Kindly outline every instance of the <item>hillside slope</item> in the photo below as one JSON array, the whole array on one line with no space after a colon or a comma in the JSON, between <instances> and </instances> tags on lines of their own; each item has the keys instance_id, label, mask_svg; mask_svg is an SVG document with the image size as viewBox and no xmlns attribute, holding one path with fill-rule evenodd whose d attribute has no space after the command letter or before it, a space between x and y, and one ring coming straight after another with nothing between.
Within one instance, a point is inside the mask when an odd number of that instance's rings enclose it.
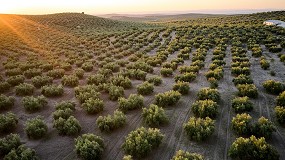
<instances>
[{"instance_id":1,"label":"hillside slope","mask_svg":"<svg viewBox=\"0 0 285 160\"><path fill-rule=\"evenodd\" d=\"M126 21L141 22L158 22L177 21L181 21L191 19L203 18L208 17L212 17L223 16L225 15L208 14L192 13L188 13L186 14L165 15L160 14L140 15L133 15L117 14L101 15L101 17L108 18L114 20Z\"/></svg>"},{"instance_id":2,"label":"hillside slope","mask_svg":"<svg viewBox=\"0 0 285 160\"><path fill-rule=\"evenodd\" d=\"M99 35L119 33L128 31L140 28L148 27L148 25L139 23L127 22L122 22L79 13L58 13L60 14L38 15L0 15L0 51L8 51L6 50L17 52L17 48L22 48L28 52L31 51L40 53L54 51L60 51L60 48L64 47L69 46L72 51L79 46L82 46L82 43L88 43L85 39L97 39L95 38L101 39Z\"/></svg>"},{"instance_id":3,"label":"hillside slope","mask_svg":"<svg viewBox=\"0 0 285 160\"><path fill-rule=\"evenodd\" d=\"M118 21L103 18L79 13L57 13L59 14L42 15L26 16L22 16L24 17L42 24L50 26L55 26L66 27L70 29L90 29L105 30L109 30L116 29L120 30L135 24L130 23L126 23Z\"/></svg>"}]
</instances>

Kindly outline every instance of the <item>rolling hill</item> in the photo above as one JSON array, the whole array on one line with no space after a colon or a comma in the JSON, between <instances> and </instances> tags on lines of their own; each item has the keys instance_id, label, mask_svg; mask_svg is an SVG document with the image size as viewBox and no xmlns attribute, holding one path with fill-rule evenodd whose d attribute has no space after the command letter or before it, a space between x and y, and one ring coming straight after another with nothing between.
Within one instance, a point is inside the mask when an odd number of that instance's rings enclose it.
<instances>
[{"instance_id":1,"label":"rolling hill","mask_svg":"<svg viewBox=\"0 0 285 160\"><path fill-rule=\"evenodd\" d=\"M210 17L225 16L221 14L210 14L192 13L188 13L186 14L146 14L139 15L131 14L114 14L98 15L101 17L108 18L114 20L126 21L141 22L158 22L175 21L181 21L191 19L203 18L207 17Z\"/></svg>"}]
</instances>

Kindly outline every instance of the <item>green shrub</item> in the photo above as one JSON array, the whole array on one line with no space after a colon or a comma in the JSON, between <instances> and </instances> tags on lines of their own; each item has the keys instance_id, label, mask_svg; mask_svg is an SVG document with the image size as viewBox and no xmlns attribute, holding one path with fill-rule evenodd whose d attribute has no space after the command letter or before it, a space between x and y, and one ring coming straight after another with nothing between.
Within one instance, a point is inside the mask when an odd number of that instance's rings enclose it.
<instances>
[{"instance_id":1,"label":"green shrub","mask_svg":"<svg viewBox=\"0 0 285 160\"><path fill-rule=\"evenodd\" d=\"M87 78L87 84L93 84L97 85L101 84L106 83L107 80L105 76L101 74L94 74L96 75L92 75Z\"/></svg>"},{"instance_id":2,"label":"green shrub","mask_svg":"<svg viewBox=\"0 0 285 160\"><path fill-rule=\"evenodd\" d=\"M236 77L232 80L235 85L237 86L239 84L253 84L253 81L251 77L243 74L240 74L240 75Z\"/></svg>"},{"instance_id":3,"label":"green shrub","mask_svg":"<svg viewBox=\"0 0 285 160\"><path fill-rule=\"evenodd\" d=\"M36 76L40 76L42 74L42 70L40 69L29 69L25 71L24 72L24 76L29 79L35 77Z\"/></svg>"},{"instance_id":4,"label":"green shrub","mask_svg":"<svg viewBox=\"0 0 285 160\"><path fill-rule=\"evenodd\" d=\"M276 101L277 105L280 106L285 107L285 91L283 91L283 92L278 95L280 96L277 96Z\"/></svg>"},{"instance_id":5,"label":"green shrub","mask_svg":"<svg viewBox=\"0 0 285 160\"><path fill-rule=\"evenodd\" d=\"M263 86L266 90L268 92L272 94L279 94L285 90L285 85L278 81L272 80L266 80L268 81L263 82L262 86L263 84Z\"/></svg>"},{"instance_id":6,"label":"green shrub","mask_svg":"<svg viewBox=\"0 0 285 160\"><path fill-rule=\"evenodd\" d=\"M99 99L100 98L92 99L94 98L90 98L88 99L82 104L82 108L84 108L84 110L89 114L93 114L98 113L102 111L103 111L104 105L104 104L103 100Z\"/></svg>"},{"instance_id":7,"label":"green shrub","mask_svg":"<svg viewBox=\"0 0 285 160\"><path fill-rule=\"evenodd\" d=\"M261 59L260 62L261 68L265 70L266 70L270 67L270 63L265 59Z\"/></svg>"},{"instance_id":8,"label":"green shrub","mask_svg":"<svg viewBox=\"0 0 285 160\"><path fill-rule=\"evenodd\" d=\"M173 89L174 91L178 91L179 93L184 94L182 95L188 94L188 93L190 89L189 83L187 82L182 82L178 81L175 85L174 83Z\"/></svg>"},{"instance_id":9,"label":"green shrub","mask_svg":"<svg viewBox=\"0 0 285 160\"><path fill-rule=\"evenodd\" d=\"M281 62L285 62L285 55L284 54L282 55L279 56Z\"/></svg>"},{"instance_id":10,"label":"green shrub","mask_svg":"<svg viewBox=\"0 0 285 160\"><path fill-rule=\"evenodd\" d=\"M4 158L4 160L36 160L40 159L36 156L36 153L34 149L32 149L28 148L23 145L22 145L17 148L13 148Z\"/></svg>"},{"instance_id":11,"label":"green shrub","mask_svg":"<svg viewBox=\"0 0 285 160\"><path fill-rule=\"evenodd\" d=\"M64 62L60 64L60 67L66 71L70 71L72 68L71 64L67 62Z\"/></svg>"},{"instance_id":12,"label":"green shrub","mask_svg":"<svg viewBox=\"0 0 285 160\"><path fill-rule=\"evenodd\" d=\"M112 77L111 82L112 84L116 86L120 86L126 89L131 88L132 86L131 80L127 77L126 77L119 75L115 77Z\"/></svg>"},{"instance_id":13,"label":"green shrub","mask_svg":"<svg viewBox=\"0 0 285 160\"><path fill-rule=\"evenodd\" d=\"M9 132L13 130L17 127L18 121L18 119L15 114L14 114L10 112L9 112L5 114L1 114L0 117L0 131L1 133L5 133Z\"/></svg>"},{"instance_id":14,"label":"green shrub","mask_svg":"<svg viewBox=\"0 0 285 160\"><path fill-rule=\"evenodd\" d=\"M52 70L51 70L47 72L47 76L51 77L55 79L58 79L63 77L64 75L65 70L63 69L54 69Z\"/></svg>"},{"instance_id":15,"label":"green shrub","mask_svg":"<svg viewBox=\"0 0 285 160\"><path fill-rule=\"evenodd\" d=\"M277 120L281 125L284 125L285 123L285 108L280 106L278 106L275 108L275 112Z\"/></svg>"},{"instance_id":16,"label":"green shrub","mask_svg":"<svg viewBox=\"0 0 285 160\"><path fill-rule=\"evenodd\" d=\"M187 82L191 82L195 80L197 76L196 73L190 72L188 72L181 75L178 75L174 77L175 81L175 82L182 81Z\"/></svg>"},{"instance_id":17,"label":"green shrub","mask_svg":"<svg viewBox=\"0 0 285 160\"><path fill-rule=\"evenodd\" d=\"M269 48L269 52L276 53L283 51L282 50L282 48L277 46L272 46Z\"/></svg>"},{"instance_id":18,"label":"green shrub","mask_svg":"<svg viewBox=\"0 0 285 160\"><path fill-rule=\"evenodd\" d=\"M239 84L238 86L237 84L238 94L240 96L246 96L252 98L257 98L258 96L258 92L256 86L253 84Z\"/></svg>"},{"instance_id":19,"label":"green shrub","mask_svg":"<svg viewBox=\"0 0 285 160\"><path fill-rule=\"evenodd\" d=\"M109 115L102 117L104 116L99 116L96 121L96 123L99 129L103 132L109 132L113 130L121 127L126 124L126 116L123 112L116 110L114 111L114 116Z\"/></svg>"},{"instance_id":20,"label":"green shrub","mask_svg":"<svg viewBox=\"0 0 285 160\"><path fill-rule=\"evenodd\" d=\"M210 88L212 89L216 89L218 86L218 80L212 77L208 79L208 81L210 84Z\"/></svg>"},{"instance_id":21,"label":"green shrub","mask_svg":"<svg viewBox=\"0 0 285 160\"><path fill-rule=\"evenodd\" d=\"M259 118L257 123L254 125L253 132L256 137L261 137L270 138L272 134L272 133L276 131L276 128L272 122L267 119L263 117L262 117L260 118Z\"/></svg>"},{"instance_id":22,"label":"green shrub","mask_svg":"<svg viewBox=\"0 0 285 160\"><path fill-rule=\"evenodd\" d=\"M30 84L26 83L21 83L23 84L20 84L17 86L15 88L16 95L20 96L31 95L34 93L34 86Z\"/></svg>"},{"instance_id":23,"label":"green shrub","mask_svg":"<svg viewBox=\"0 0 285 160\"><path fill-rule=\"evenodd\" d=\"M203 68L205 65L205 63L204 62L200 60L195 60L197 61L192 61L191 67L192 66L199 66L199 69Z\"/></svg>"},{"instance_id":24,"label":"green shrub","mask_svg":"<svg viewBox=\"0 0 285 160\"><path fill-rule=\"evenodd\" d=\"M147 72L140 70L134 70L133 77L134 78L138 80L145 80L147 73Z\"/></svg>"},{"instance_id":25,"label":"green shrub","mask_svg":"<svg viewBox=\"0 0 285 160\"><path fill-rule=\"evenodd\" d=\"M62 80L62 84L65 86L74 87L78 85L79 83L79 78L77 76L73 75L67 75L69 76L66 75L64 76L63 76Z\"/></svg>"},{"instance_id":26,"label":"green shrub","mask_svg":"<svg viewBox=\"0 0 285 160\"><path fill-rule=\"evenodd\" d=\"M213 70L220 67L219 65L212 63L209 65L209 69L212 70Z\"/></svg>"},{"instance_id":27,"label":"green shrub","mask_svg":"<svg viewBox=\"0 0 285 160\"><path fill-rule=\"evenodd\" d=\"M249 62L232 62L231 65L231 67L243 67L241 68L246 67L250 67L251 65L251 63Z\"/></svg>"},{"instance_id":28,"label":"green shrub","mask_svg":"<svg viewBox=\"0 0 285 160\"><path fill-rule=\"evenodd\" d=\"M78 77L80 79L82 79L84 75L84 70L80 68L78 68L74 70L74 75Z\"/></svg>"},{"instance_id":29,"label":"green shrub","mask_svg":"<svg viewBox=\"0 0 285 160\"><path fill-rule=\"evenodd\" d=\"M70 109L74 111L75 109L75 103L70 101L63 101L61 102L56 104L55 109L57 110L61 110L59 109L63 110L66 109Z\"/></svg>"},{"instance_id":30,"label":"green shrub","mask_svg":"<svg viewBox=\"0 0 285 160\"><path fill-rule=\"evenodd\" d=\"M174 70L176 70L178 65L177 64L176 62L168 63L170 62L165 62L162 64L162 68L168 68Z\"/></svg>"},{"instance_id":31,"label":"green shrub","mask_svg":"<svg viewBox=\"0 0 285 160\"><path fill-rule=\"evenodd\" d=\"M223 60L221 60L215 59L217 60L213 60L213 64L217 64L218 66L222 66L226 64L227 63Z\"/></svg>"},{"instance_id":32,"label":"green shrub","mask_svg":"<svg viewBox=\"0 0 285 160\"><path fill-rule=\"evenodd\" d=\"M254 136L249 137L251 138L246 138L240 137L235 140L231 146L228 152L228 155L233 159L254 159L273 160L277 160L279 159L279 155L276 149L274 148L266 142L264 137L262 137L258 139Z\"/></svg>"},{"instance_id":33,"label":"green shrub","mask_svg":"<svg viewBox=\"0 0 285 160\"><path fill-rule=\"evenodd\" d=\"M24 83L25 77L22 75L18 75L16 76L12 76L7 79L7 82L12 86L16 86L22 83Z\"/></svg>"},{"instance_id":34,"label":"green shrub","mask_svg":"<svg viewBox=\"0 0 285 160\"><path fill-rule=\"evenodd\" d=\"M140 128L139 128L134 131L130 132L126 138L124 143L123 143L122 147L125 153L134 156L132 157L137 157L139 158L147 156L151 151L152 150L158 147L161 143L164 136L160 131L160 130L155 128L151 128L147 129L143 127L142 127Z\"/></svg>"},{"instance_id":35,"label":"green shrub","mask_svg":"<svg viewBox=\"0 0 285 160\"><path fill-rule=\"evenodd\" d=\"M199 118L191 117L188 122L183 125L183 127L186 132L186 133L190 140L201 141L205 140L206 139L213 134L213 133L215 129L215 121L208 117L207 117L204 119Z\"/></svg>"},{"instance_id":36,"label":"green shrub","mask_svg":"<svg viewBox=\"0 0 285 160\"><path fill-rule=\"evenodd\" d=\"M237 114L236 117L233 117L232 122L232 129L239 135L249 135L251 133L251 129L252 125L251 126L250 122L252 118L249 114L244 113L242 114Z\"/></svg>"},{"instance_id":37,"label":"green shrub","mask_svg":"<svg viewBox=\"0 0 285 160\"><path fill-rule=\"evenodd\" d=\"M102 138L93 134L84 134L75 139L75 150L78 156L83 159L86 160L96 159L100 159L103 153L104 149L104 143Z\"/></svg>"},{"instance_id":38,"label":"green shrub","mask_svg":"<svg viewBox=\"0 0 285 160\"><path fill-rule=\"evenodd\" d=\"M123 159L121 160L133 160L133 157L130 155L124 155Z\"/></svg>"},{"instance_id":39,"label":"green shrub","mask_svg":"<svg viewBox=\"0 0 285 160\"><path fill-rule=\"evenodd\" d=\"M2 94L0 96L0 110L6 110L12 108L14 106L15 98L10 96L9 97Z\"/></svg>"},{"instance_id":40,"label":"green shrub","mask_svg":"<svg viewBox=\"0 0 285 160\"><path fill-rule=\"evenodd\" d=\"M20 136L17 134L12 134L12 133L8 135L3 138L0 139L0 153L1 155L5 155L9 153L12 149L18 148L21 144L20 140Z\"/></svg>"},{"instance_id":41,"label":"green shrub","mask_svg":"<svg viewBox=\"0 0 285 160\"><path fill-rule=\"evenodd\" d=\"M245 54L242 55L234 56L232 58L233 63L234 62L248 62L249 60L249 58L245 56L247 55Z\"/></svg>"},{"instance_id":42,"label":"green shrub","mask_svg":"<svg viewBox=\"0 0 285 160\"><path fill-rule=\"evenodd\" d=\"M211 78L215 78L215 79L219 80L223 78L223 69L219 68L215 68L217 69L211 70L207 72L206 73L205 75L207 79Z\"/></svg>"},{"instance_id":43,"label":"green shrub","mask_svg":"<svg viewBox=\"0 0 285 160\"><path fill-rule=\"evenodd\" d=\"M28 138L39 139L46 135L48 130L48 128L42 117L38 117L40 116L37 117L32 119L28 119L25 125L25 131L28 137Z\"/></svg>"},{"instance_id":44,"label":"green shrub","mask_svg":"<svg viewBox=\"0 0 285 160\"><path fill-rule=\"evenodd\" d=\"M258 47L253 47L252 50L252 56L256 57L260 57L262 54L262 49L259 45Z\"/></svg>"},{"instance_id":45,"label":"green shrub","mask_svg":"<svg viewBox=\"0 0 285 160\"><path fill-rule=\"evenodd\" d=\"M144 102L143 101L144 97L140 95L134 94L129 94L131 95L127 99L123 97L119 98L118 102L119 108L120 110L125 112L126 111L135 109L140 108L142 108L144 104L143 104Z\"/></svg>"},{"instance_id":46,"label":"green shrub","mask_svg":"<svg viewBox=\"0 0 285 160\"><path fill-rule=\"evenodd\" d=\"M217 103L211 100L207 99L208 100L200 100L195 102L192 106L192 110L195 115L196 116L202 118L208 117L213 118L217 115L218 111L217 112L218 107Z\"/></svg>"},{"instance_id":47,"label":"green shrub","mask_svg":"<svg viewBox=\"0 0 285 160\"><path fill-rule=\"evenodd\" d=\"M98 92L98 87L94 85L88 85L84 86L81 86L77 87L74 89L75 93L75 97L81 102L79 103L83 103L90 98L97 99L95 98L99 98L100 94L99 90Z\"/></svg>"},{"instance_id":48,"label":"green shrub","mask_svg":"<svg viewBox=\"0 0 285 160\"><path fill-rule=\"evenodd\" d=\"M62 96L64 92L63 86L61 85L57 85L54 84L50 85L46 85L41 88L41 92L44 96L49 97L55 97Z\"/></svg>"},{"instance_id":49,"label":"green shrub","mask_svg":"<svg viewBox=\"0 0 285 160\"><path fill-rule=\"evenodd\" d=\"M40 69L44 70L42 71L45 72L53 69L53 65L51 64L47 64L49 63L45 64L42 64L40 67Z\"/></svg>"},{"instance_id":50,"label":"green shrub","mask_svg":"<svg viewBox=\"0 0 285 160\"><path fill-rule=\"evenodd\" d=\"M198 73L200 68L198 67L200 66L181 66L178 68L180 73L183 74L183 73L187 73L191 72Z\"/></svg>"},{"instance_id":51,"label":"green shrub","mask_svg":"<svg viewBox=\"0 0 285 160\"><path fill-rule=\"evenodd\" d=\"M29 97L25 97L22 99L22 103L26 111L30 112L34 112L42 109L48 104L47 99L43 96L33 97L35 96L27 96Z\"/></svg>"},{"instance_id":52,"label":"green shrub","mask_svg":"<svg viewBox=\"0 0 285 160\"><path fill-rule=\"evenodd\" d=\"M54 120L53 123L53 127L56 128L60 135L75 135L79 134L79 133L81 130L81 126L78 120L72 116L71 115L68 119L64 119L60 117L60 118Z\"/></svg>"},{"instance_id":53,"label":"green shrub","mask_svg":"<svg viewBox=\"0 0 285 160\"><path fill-rule=\"evenodd\" d=\"M212 58L212 61L217 60L223 61L222 60L224 59L225 55L226 54L216 54L218 55L214 55Z\"/></svg>"},{"instance_id":54,"label":"green shrub","mask_svg":"<svg viewBox=\"0 0 285 160\"><path fill-rule=\"evenodd\" d=\"M60 118L67 119L71 116L72 116L73 112L74 111L69 108L64 108L66 109L57 109L57 110L53 112L53 119L56 120Z\"/></svg>"},{"instance_id":55,"label":"green shrub","mask_svg":"<svg viewBox=\"0 0 285 160\"><path fill-rule=\"evenodd\" d=\"M145 80L147 73L147 72L137 69L130 69L128 70L124 70L119 74L123 74L121 75L126 76L130 78L134 78L138 80Z\"/></svg>"},{"instance_id":56,"label":"green shrub","mask_svg":"<svg viewBox=\"0 0 285 160\"><path fill-rule=\"evenodd\" d=\"M168 120L168 119L163 108L157 106L157 105L152 104L147 108L143 108L143 112L142 114L144 123L148 125L149 126L159 126L159 125L167 122Z\"/></svg>"},{"instance_id":57,"label":"green shrub","mask_svg":"<svg viewBox=\"0 0 285 160\"><path fill-rule=\"evenodd\" d=\"M190 54L189 53L185 54L179 53L177 55L178 58L183 58L181 59L186 60L190 59Z\"/></svg>"},{"instance_id":58,"label":"green shrub","mask_svg":"<svg viewBox=\"0 0 285 160\"><path fill-rule=\"evenodd\" d=\"M280 41L280 46L284 48L285 48L285 42L284 39L281 43Z\"/></svg>"},{"instance_id":59,"label":"green shrub","mask_svg":"<svg viewBox=\"0 0 285 160\"><path fill-rule=\"evenodd\" d=\"M178 91L174 91L173 90L169 91L155 95L155 103L159 106L163 107L173 105L177 103L181 97L181 95Z\"/></svg>"},{"instance_id":60,"label":"green shrub","mask_svg":"<svg viewBox=\"0 0 285 160\"><path fill-rule=\"evenodd\" d=\"M237 97L232 100L232 107L236 113L241 113L251 111L253 108L253 104L249 99L249 98L245 96L246 97Z\"/></svg>"},{"instance_id":61,"label":"green shrub","mask_svg":"<svg viewBox=\"0 0 285 160\"><path fill-rule=\"evenodd\" d=\"M162 84L162 78L159 76L153 76L151 77L150 77L146 80L150 83L152 83L156 86L160 86L158 85Z\"/></svg>"},{"instance_id":62,"label":"green shrub","mask_svg":"<svg viewBox=\"0 0 285 160\"><path fill-rule=\"evenodd\" d=\"M81 67L83 70L87 72L91 72L93 69L93 64L90 62L85 62L87 63L83 63Z\"/></svg>"},{"instance_id":63,"label":"green shrub","mask_svg":"<svg viewBox=\"0 0 285 160\"><path fill-rule=\"evenodd\" d=\"M143 82L143 83L138 85L137 88L138 95L139 94L144 95L148 95L152 93L153 93L154 88L153 84L146 81L147 82Z\"/></svg>"},{"instance_id":64,"label":"green shrub","mask_svg":"<svg viewBox=\"0 0 285 160\"><path fill-rule=\"evenodd\" d=\"M120 65L116 62L110 62L112 63L108 63L103 66L102 67L102 68L107 69L109 69L113 72L118 72L120 69Z\"/></svg>"},{"instance_id":65,"label":"green shrub","mask_svg":"<svg viewBox=\"0 0 285 160\"><path fill-rule=\"evenodd\" d=\"M36 88L39 88L46 85L52 84L53 80L53 78L48 76L36 76L32 78L32 82L33 84Z\"/></svg>"},{"instance_id":66,"label":"green shrub","mask_svg":"<svg viewBox=\"0 0 285 160\"><path fill-rule=\"evenodd\" d=\"M198 96L198 100L205 100L207 99L212 100L216 102L219 102L221 98L220 99L220 94L217 89L204 88L200 89L200 90L197 95Z\"/></svg>"},{"instance_id":67,"label":"green shrub","mask_svg":"<svg viewBox=\"0 0 285 160\"><path fill-rule=\"evenodd\" d=\"M108 89L109 97L109 99L114 101L119 99L119 98L124 96L124 89L123 87L111 85Z\"/></svg>"},{"instance_id":68,"label":"green shrub","mask_svg":"<svg viewBox=\"0 0 285 160\"><path fill-rule=\"evenodd\" d=\"M130 63L125 67L128 69L138 69L143 71L146 72L152 73L153 71L153 67L147 64L146 62L142 61L138 61L134 63Z\"/></svg>"},{"instance_id":69,"label":"green shrub","mask_svg":"<svg viewBox=\"0 0 285 160\"><path fill-rule=\"evenodd\" d=\"M0 82L0 93L3 93L7 91L11 88L11 85L7 82Z\"/></svg>"},{"instance_id":70,"label":"green shrub","mask_svg":"<svg viewBox=\"0 0 285 160\"><path fill-rule=\"evenodd\" d=\"M23 74L22 73L21 69L19 68L14 68L12 69L6 69L5 74L5 75L10 77L11 76L15 76Z\"/></svg>"},{"instance_id":71,"label":"green shrub","mask_svg":"<svg viewBox=\"0 0 285 160\"><path fill-rule=\"evenodd\" d=\"M162 76L168 77L172 75L173 73L173 69L171 68L161 68L160 73Z\"/></svg>"},{"instance_id":72,"label":"green shrub","mask_svg":"<svg viewBox=\"0 0 285 160\"><path fill-rule=\"evenodd\" d=\"M195 153L190 153L186 151L180 150L176 152L176 153L171 160L204 160L204 157L202 155Z\"/></svg>"},{"instance_id":73,"label":"green shrub","mask_svg":"<svg viewBox=\"0 0 285 160\"><path fill-rule=\"evenodd\" d=\"M238 75L242 74L246 75L250 75L250 71L249 67L232 67L231 72L233 75Z\"/></svg>"}]
</instances>

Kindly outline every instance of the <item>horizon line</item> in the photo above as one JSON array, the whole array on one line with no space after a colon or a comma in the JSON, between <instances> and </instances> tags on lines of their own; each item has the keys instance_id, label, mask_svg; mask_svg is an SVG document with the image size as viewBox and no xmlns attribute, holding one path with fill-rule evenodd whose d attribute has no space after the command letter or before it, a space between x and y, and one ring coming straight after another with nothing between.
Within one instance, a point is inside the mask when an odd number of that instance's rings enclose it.
<instances>
[{"instance_id":1,"label":"horizon line","mask_svg":"<svg viewBox=\"0 0 285 160\"><path fill-rule=\"evenodd\" d=\"M218 15L218 14L222 15L226 15L245 14L251 14L264 12L281 11L285 11L285 9L277 9L269 8L265 8L263 9L234 9L236 10L228 9L210 9L194 10L174 11L154 11L148 12L150 11L144 12L123 12L103 13L89 13L84 11L80 12L61 12L49 13L33 14L29 14L5 13L0 13L0 14L13 15L45 15L63 13L83 13L96 16L109 15L115 14L120 15L152 15L156 14L165 15L170 15L189 14L214 14Z\"/></svg>"},{"instance_id":2,"label":"horizon line","mask_svg":"<svg viewBox=\"0 0 285 160\"><path fill-rule=\"evenodd\" d=\"M117 14L121 14L136 15L155 14L169 15L182 14L192 13L201 14L247 14L264 12L281 11L285 11L285 9L265 8L263 9L234 9L236 10L228 9L211 9L193 10L175 11L161 11L143 12L119 12L100 14L91 14L94 15L102 15Z\"/></svg>"}]
</instances>

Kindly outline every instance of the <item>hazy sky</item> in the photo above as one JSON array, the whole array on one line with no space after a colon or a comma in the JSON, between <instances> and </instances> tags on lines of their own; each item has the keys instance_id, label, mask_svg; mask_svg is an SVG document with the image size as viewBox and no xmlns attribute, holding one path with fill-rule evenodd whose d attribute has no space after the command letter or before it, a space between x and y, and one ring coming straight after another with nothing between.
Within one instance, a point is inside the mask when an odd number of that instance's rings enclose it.
<instances>
[{"instance_id":1,"label":"hazy sky","mask_svg":"<svg viewBox=\"0 0 285 160\"><path fill-rule=\"evenodd\" d=\"M269 9L276 10L285 9L285 0L5 0L5 2L2 2L0 6L0 13L6 13L29 14L45 14L59 12L85 12L89 14L96 14L119 13L141 13L184 12L197 12L201 11L206 12L215 12L235 10L248 10L255 9L253 10Z\"/></svg>"}]
</instances>

